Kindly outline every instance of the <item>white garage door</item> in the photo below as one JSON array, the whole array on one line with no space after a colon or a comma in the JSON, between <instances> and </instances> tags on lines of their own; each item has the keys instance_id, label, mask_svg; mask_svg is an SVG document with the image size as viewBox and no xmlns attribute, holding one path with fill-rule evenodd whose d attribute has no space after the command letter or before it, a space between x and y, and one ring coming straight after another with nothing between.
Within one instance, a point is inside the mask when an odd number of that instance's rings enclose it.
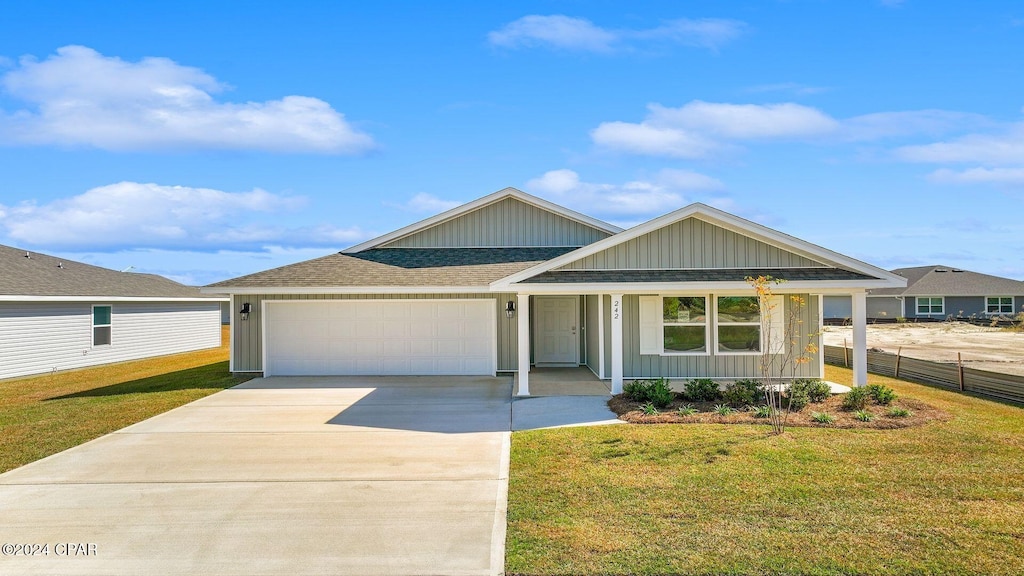
<instances>
[{"instance_id":1,"label":"white garage door","mask_svg":"<svg viewBox=\"0 0 1024 576\"><path fill-rule=\"evenodd\" d=\"M267 301L265 324L265 375L493 375L496 368L495 300L415 300Z\"/></svg>"}]
</instances>

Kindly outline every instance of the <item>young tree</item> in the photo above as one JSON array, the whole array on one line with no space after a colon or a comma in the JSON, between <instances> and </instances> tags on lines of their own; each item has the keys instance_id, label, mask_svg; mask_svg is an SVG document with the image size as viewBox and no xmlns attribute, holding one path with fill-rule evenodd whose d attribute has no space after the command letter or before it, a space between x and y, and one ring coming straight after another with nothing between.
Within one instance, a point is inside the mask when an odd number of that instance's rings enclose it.
<instances>
[{"instance_id":1,"label":"young tree","mask_svg":"<svg viewBox=\"0 0 1024 576\"><path fill-rule=\"evenodd\" d=\"M763 346L759 360L759 367L764 388L765 399L771 413L769 419L774 434L784 433L790 412L790 406L787 398L788 382L796 377L799 367L810 362L811 358L818 350L815 340L816 333L801 334L801 314L806 305L806 299L799 295L779 296L771 289L785 281L770 276L746 277L747 282L754 288L759 306ZM790 306L785 306L788 298Z\"/></svg>"}]
</instances>

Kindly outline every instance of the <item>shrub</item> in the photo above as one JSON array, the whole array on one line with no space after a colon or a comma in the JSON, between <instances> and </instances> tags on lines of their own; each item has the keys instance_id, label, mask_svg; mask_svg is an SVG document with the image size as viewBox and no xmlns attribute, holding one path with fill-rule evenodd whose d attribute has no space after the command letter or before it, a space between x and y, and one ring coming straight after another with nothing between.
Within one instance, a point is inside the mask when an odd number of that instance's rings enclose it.
<instances>
[{"instance_id":1,"label":"shrub","mask_svg":"<svg viewBox=\"0 0 1024 576\"><path fill-rule=\"evenodd\" d=\"M842 403L842 409L848 411L863 410L865 407L870 394L866 387L853 387L844 397Z\"/></svg>"},{"instance_id":2,"label":"shrub","mask_svg":"<svg viewBox=\"0 0 1024 576\"><path fill-rule=\"evenodd\" d=\"M905 408L897 407L892 407L887 411L888 416L897 418L908 417L912 415L911 411Z\"/></svg>"},{"instance_id":3,"label":"shrub","mask_svg":"<svg viewBox=\"0 0 1024 576\"><path fill-rule=\"evenodd\" d=\"M705 378L700 379L692 379L685 384L684 391L684 395L688 400L701 402L702 401L706 402L718 399L720 395L718 385L715 381Z\"/></svg>"},{"instance_id":4,"label":"shrub","mask_svg":"<svg viewBox=\"0 0 1024 576\"><path fill-rule=\"evenodd\" d=\"M733 382L727 385L722 393L722 397L728 404L736 406L743 406L752 405L759 401L762 401L764 393L764 387L759 381L751 379L746 379Z\"/></svg>"},{"instance_id":5,"label":"shrub","mask_svg":"<svg viewBox=\"0 0 1024 576\"><path fill-rule=\"evenodd\" d=\"M658 408L651 403L647 403L640 407L641 411L646 415L654 415L659 413Z\"/></svg>"},{"instance_id":6,"label":"shrub","mask_svg":"<svg viewBox=\"0 0 1024 576\"><path fill-rule=\"evenodd\" d=\"M734 414L736 411L732 408L726 404L719 404L714 407L713 411L717 414L721 416L728 416Z\"/></svg>"},{"instance_id":7,"label":"shrub","mask_svg":"<svg viewBox=\"0 0 1024 576\"><path fill-rule=\"evenodd\" d=\"M812 412L811 419L815 422L822 424L831 424L835 422L835 418L826 412Z\"/></svg>"},{"instance_id":8,"label":"shrub","mask_svg":"<svg viewBox=\"0 0 1024 576\"><path fill-rule=\"evenodd\" d=\"M659 408L665 408L671 403L675 396L670 387L666 379L662 378L651 382L651 385L647 391L647 400Z\"/></svg>"},{"instance_id":9,"label":"shrub","mask_svg":"<svg viewBox=\"0 0 1024 576\"><path fill-rule=\"evenodd\" d=\"M818 379L796 379L791 384L789 388L790 393L797 391L805 392L810 402L819 403L828 399L831 395L831 389L828 383Z\"/></svg>"},{"instance_id":10,"label":"shrub","mask_svg":"<svg viewBox=\"0 0 1024 576\"><path fill-rule=\"evenodd\" d=\"M771 416L772 412L771 407L765 405L755 407L752 413L755 418L767 418Z\"/></svg>"},{"instance_id":11,"label":"shrub","mask_svg":"<svg viewBox=\"0 0 1024 576\"><path fill-rule=\"evenodd\" d=\"M696 414L700 411L691 405L688 404L683 406L678 409L678 414L683 417L692 415Z\"/></svg>"},{"instance_id":12,"label":"shrub","mask_svg":"<svg viewBox=\"0 0 1024 576\"><path fill-rule=\"evenodd\" d=\"M874 417L872 413L866 410L859 410L854 413L854 417L858 420L862 422L867 422L871 421Z\"/></svg>"},{"instance_id":13,"label":"shrub","mask_svg":"<svg viewBox=\"0 0 1024 576\"><path fill-rule=\"evenodd\" d=\"M795 391L791 389L784 398L787 406L791 411L798 412L805 408L809 402L809 398L806 391L799 390Z\"/></svg>"},{"instance_id":14,"label":"shrub","mask_svg":"<svg viewBox=\"0 0 1024 576\"><path fill-rule=\"evenodd\" d=\"M869 394L875 403L882 405L890 405L897 397L895 392L891 388L878 384L872 384L867 387Z\"/></svg>"},{"instance_id":15,"label":"shrub","mask_svg":"<svg viewBox=\"0 0 1024 576\"><path fill-rule=\"evenodd\" d=\"M649 381L639 380L635 380L624 385L622 394L627 399L640 402L645 401L648 395L647 391L650 385Z\"/></svg>"}]
</instances>

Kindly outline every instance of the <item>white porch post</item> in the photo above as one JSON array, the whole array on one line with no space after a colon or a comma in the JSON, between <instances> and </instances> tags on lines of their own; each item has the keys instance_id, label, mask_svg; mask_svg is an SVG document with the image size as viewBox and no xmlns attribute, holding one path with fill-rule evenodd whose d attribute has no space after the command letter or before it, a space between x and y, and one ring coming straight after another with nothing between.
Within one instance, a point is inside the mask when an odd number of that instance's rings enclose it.
<instances>
[{"instance_id":1,"label":"white porch post","mask_svg":"<svg viewBox=\"0 0 1024 576\"><path fill-rule=\"evenodd\" d=\"M867 385L867 356L866 333L866 293L862 291L852 294L853 345L853 386L862 387Z\"/></svg>"},{"instance_id":2,"label":"white porch post","mask_svg":"<svg viewBox=\"0 0 1024 576\"><path fill-rule=\"evenodd\" d=\"M529 301L531 297L527 294L518 294L517 313L518 360L517 365L518 385L517 396L529 396L530 346L530 327L529 322L530 312Z\"/></svg>"},{"instance_id":3,"label":"white porch post","mask_svg":"<svg viewBox=\"0 0 1024 576\"><path fill-rule=\"evenodd\" d=\"M623 302L623 294L611 294L611 394L618 394L622 392L623 388L623 336L622 332Z\"/></svg>"}]
</instances>

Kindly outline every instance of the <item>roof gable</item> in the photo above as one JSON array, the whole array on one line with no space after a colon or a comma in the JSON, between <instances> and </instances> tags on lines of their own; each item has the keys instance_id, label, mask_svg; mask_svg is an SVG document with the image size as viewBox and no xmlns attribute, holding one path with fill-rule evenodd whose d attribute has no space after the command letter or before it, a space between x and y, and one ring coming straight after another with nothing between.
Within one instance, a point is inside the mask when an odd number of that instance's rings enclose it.
<instances>
[{"instance_id":1,"label":"roof gable","mask_svg":"<svg viewBox=\"0 0 1024 576\"><path fill-rule=\"evenodd\" d=\"M486 248L560 246L577 247L589 244L621 231L617 227L525 193L512 187L500 191L414 224L344 250L343 254L351 254L374 248Z\"/></svg>"},{"instance_id":2,"label":"roof gable","mask_svg":"<svg viewBox=\"0 0 1024 576\"><path fill-rule=\"evenodd\" d=\"M717 233L722 243L722 257L717 266L706 266L713 268L745 268L755 266L754 262L767 262L760 267L778 267L783 260L805 267L836 267L860 273L891 286L903 286L906 279L887 271L700 203L695 203L610 237L495 282L491 287L498 287L520 282L526 282L532 277L547 271L559 269L587 269L588 264L598 269L599 258L587 259L603 252L625 258L626 265L631 264L629 253L635 248L635 259L629 268L639 269L641 263L640 248L646 244L648 252L646 258L650 260L650 238L658 237L659 244L667 233L668 262L674 259L681 264L697 262L693 251L697 245L690 237L690 257L684 259L683 254L687 246L678 235L675 239L679 253L673 258L673 229L679 234L686 228L685 221L692 219L699 220L701 224L688 227L694 235L699 229L701 236L700 249L701 261L707 263L707 252L704 248L705 232L709 232L713 248ZM727 250L726 236L732 239L733 250ZM666 252L659 246L659 261ZM674 227L678 223L684 223L682 227ZM737 236L725 234L729 231Z\"/></svg>"}]
</instances>

